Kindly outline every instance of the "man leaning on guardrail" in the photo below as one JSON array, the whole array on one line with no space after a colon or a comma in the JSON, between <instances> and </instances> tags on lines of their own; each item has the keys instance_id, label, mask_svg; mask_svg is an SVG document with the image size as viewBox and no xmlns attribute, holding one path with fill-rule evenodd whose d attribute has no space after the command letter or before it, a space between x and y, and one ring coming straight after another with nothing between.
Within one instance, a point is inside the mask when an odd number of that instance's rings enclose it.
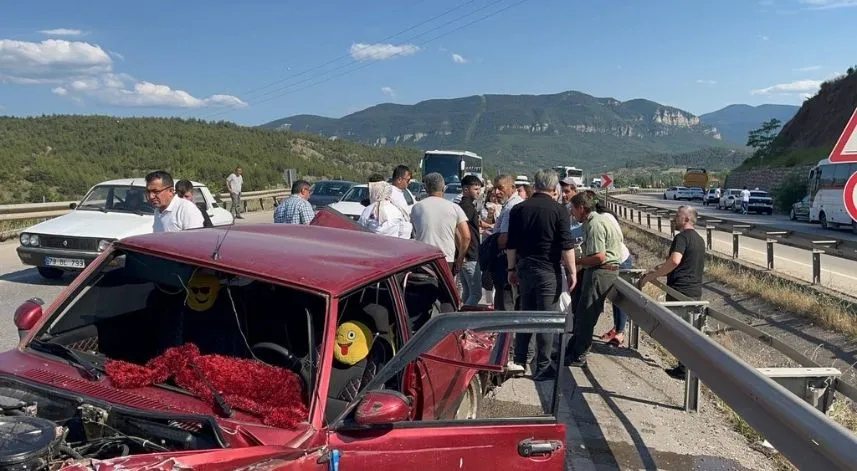
<instances>
[{"instance_id":1,"label":"man leaning on guardrail","mask_svg":"<svg viewBox=\"0 0 857 471\"><path fill-rule=\"evenodd\" d=\"M665 262L644 275L637 285L641 289L649 282L663 276L667 276L667 285L682 294L694 300L700 300L702 293L702 282L705 259L705 242L694 228L697 218L697 213L694 207L687 206L680 206L671 222L677 233L672 242L668 256ZM680 363L675 367L666 371L669 375L678 379L684 379L686 375L685 367ZM667 294L667 301L679 301L673 297Z\"/></svg>"}]
</instances>

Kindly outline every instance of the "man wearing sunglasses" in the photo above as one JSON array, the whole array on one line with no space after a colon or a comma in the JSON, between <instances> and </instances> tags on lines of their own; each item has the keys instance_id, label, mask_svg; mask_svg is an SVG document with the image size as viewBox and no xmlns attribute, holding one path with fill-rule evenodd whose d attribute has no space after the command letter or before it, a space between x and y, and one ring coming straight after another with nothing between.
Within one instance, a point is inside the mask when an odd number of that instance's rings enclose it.
<instances>
[{"instance_id":1,"label":"man wearing sunglasses","mask_svg":"<svg viewBox=\"0 0 857 471\"><path fill-rule=\"evenodd\" d=\"M176 197L174 182L170 174L165 171L150 172L145 178L146 182L146 197L150 204L155 208L154 215L153 231L157 233L162 232L178 232L183 230L194 229L203 227L204 220L199 210L194 203L180 197Z\"/></svg>"}]
</instances>

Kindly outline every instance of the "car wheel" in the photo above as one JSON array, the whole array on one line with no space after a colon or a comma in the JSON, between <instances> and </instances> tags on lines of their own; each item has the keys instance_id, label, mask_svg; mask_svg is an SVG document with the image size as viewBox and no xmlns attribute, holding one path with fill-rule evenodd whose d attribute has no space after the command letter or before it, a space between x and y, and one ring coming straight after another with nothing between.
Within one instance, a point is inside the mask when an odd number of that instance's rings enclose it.
<instances>
[{"instance_id":1,"label":"car wheel","mask_svg":"<svg viewBox=\"0 0 857 471\"><path fill-rule=\"evenodd\" d=\"M455 420L472 420L477 418L479 406L482 396L482 387L480 378L477 373L471 380L460 401L455 414Z\"/></svg>"},{"instance_id":2,"label":"car wheel","mask_svg":"<svg viewBox=\"0 0 857 471\"><path fill-rule=\"evenodd\" d=\"M853 233L856 234L857 234L857 221L852 220L852 223L851 228Z\"/></svg>"},{"instance_id":3,"label":"car wheel","mask_svg":"<svg viewBox=\"0 0 857 471\"><path fill-rule=\"evenodd\" d=\"M819 220L820 224L823 229L828 229L829 227L826 218L826 214L822 212L819 216Z\"/></svg>"},{"instance_id":4,"label":"car wheel","mask_svg":"<svg viewBox=\"0 0 857 471\"><path fill-rule=\"evenodd\" d=\"M37 267L38 272L43 278L53 280L59 279L64 275L64 271L56 268L48 267Z\"/></svg>"},{"instance_id":5,"label":"car wheel","mask_svg":"<svg viewBox=\"0 0 857 471\"><path fill-rule=\"evenodd\" d=\"M790 220L795 221L797 218L794 209L791 209L790 212Z\"/></svg>"},{"instance_id":6,"label":"car wheel","mask_svg":"<svg viewBox=\"0 0 857 471\"><path fill-rule=\"evenodd\" d=\"M665 200L667 200L667 196L665 193L663 196L664 201Z\"/></svg>"}]
</instances>

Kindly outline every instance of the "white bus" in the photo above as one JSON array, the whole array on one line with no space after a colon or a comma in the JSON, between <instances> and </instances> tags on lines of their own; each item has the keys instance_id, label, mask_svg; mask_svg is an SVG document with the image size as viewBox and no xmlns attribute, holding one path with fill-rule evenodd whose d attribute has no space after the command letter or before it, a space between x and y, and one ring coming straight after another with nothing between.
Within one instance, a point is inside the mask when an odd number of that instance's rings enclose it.
<instances>
[{"instance_id":1,"label":"white bus","mask_svg":"<svg viewBox=\"0 0 857 471\"><path fill-rule=\"evenodd\" d=\"M571 178L577 187L581 187L584 186L583 179L583 171L579 168L567 166L556 166L551 169L558 173L560 181L561 180L568 177Z\"/></svg>"},{"instance_id":2,"label":"white bus","mask_svg":"<svg viewBox=\"0 0 857 471\"><path fill-rule=\"evenodd\" d=\"M456 184L460 186L461 181L465 175L474 175L480 178L484 183L482 158L473 152L466 151L444 150L434 150L432 151L426 151L420 162L420 167L423 176L434 172L439 173L443 176L445 183L448 185Z\"/></svg>"},{"instance_id":3,"label":"white bus","mask_svg":"<svg viewBox=\"0 0 857 471\"><path fill-rule=\"evenodd\" d=\"M849 177L857 171L857 163L832 163L827 159L822 159L810 170L808 184L809 210L809 222L818 222L825 228L836 228L840 226L851 227L857 234L857 222L850 217L845 208L843 194L844 187Z\"/></svg>"}]
</instances>

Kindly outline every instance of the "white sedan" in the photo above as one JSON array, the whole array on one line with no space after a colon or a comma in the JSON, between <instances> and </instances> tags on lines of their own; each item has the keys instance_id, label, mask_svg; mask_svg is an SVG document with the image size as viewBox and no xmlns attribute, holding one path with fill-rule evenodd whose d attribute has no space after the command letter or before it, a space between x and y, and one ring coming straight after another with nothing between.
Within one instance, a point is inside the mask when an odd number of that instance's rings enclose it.
<instances>
[{"instance_id":1,"label":"white sedan","mask_svg":"<svg viewBox=\"0 0 857 471\"><path fill-rule=\"evenodd\" d=\"M664 199L681 200L679 199L691 200L693 196L689 188L679 186L668 188L664 193L663 197Z\"/></svg>"},{"instance_id":2,"label":"white sedan","mask_svg":"<svg viewBox=\"0 0 857 471\"><path fill-rule=\"evenodd\" d=\"M359 219L366 207L362 204L368 201L369 197L368 184L353 185L343 196L338 202L329 205L328 207L337 211L355 221ZM404 189L405 199L408 204L408 210L412 207L416 201L413 195L409 189Z\"/></svg>"},{"instance_id":3,"label":"white sedan","mask_svg":"<svg viewBox=\"0 0 857 471\"><path fill-rule=\"evenodd\" d=\"M16 251L23 264L36 266L43 277L51 279L60 278L65 271L81 271L115 240L153 232L154 209L147 201L145 195L145 179L138 178L107 181L93 186L80 203L71 203L71 212L35 225L25 230L20 237L20 245ZM214 225L228 225L234 222L232 215L219 204L205 185L193 181L194 201L200 209L206 211Z\"/></svg>"}]
</instances>

